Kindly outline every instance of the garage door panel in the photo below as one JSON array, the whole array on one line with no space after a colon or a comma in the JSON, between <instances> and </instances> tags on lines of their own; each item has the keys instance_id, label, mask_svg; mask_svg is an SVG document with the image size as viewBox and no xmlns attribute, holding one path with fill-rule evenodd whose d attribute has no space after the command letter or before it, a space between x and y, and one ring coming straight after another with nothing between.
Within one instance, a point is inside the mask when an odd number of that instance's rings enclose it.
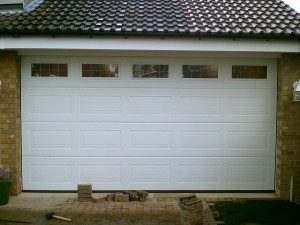
<instances>
[{"instance_id":1,"label":"garage door panel","mask_svg":"<svg viewBox=\"0 0 300 225\"><path fill-rule=\"evenodd\" d=\"M23 123L23 154L26 156L61 156L122 156L273 156L275 149L274 143L275 137L275 130L272 123L267 124L253 123L234 124L224 123L220 124L216 123L197 123L193 124L181 123L154 123L133 124L131 123L67 123L52 122L42 123L39 122L33 123Z\"/></svg>"},{"instance_id":2,"label":"garage door panel","mask_svg":"<svg viewBox=\"0 0 300 225\"><path fill-rule=\"evenodd\" d=\"M270 190L274 188L274 157L269 157L259 158L255 157L243 158L238 157L212 158L199 157L189 158L160 158L152 157L148 158L138 157L130 158L110 157L92 158L85 157L81 158L40 158L24 157L23 164L24 190L36 190L40 189L49 190L56 190L58 186L62 190L76 190L78 182L92 182L94 190L122 190L130 187L131 189L170 190L221 190L262 190ZM74 176L74 173L79 174L79 176Z\"/></svg>"},{"instance_id":3,"label":"garage door panel","mask_svg":"<svg viewBox=\"0 0 300 225\"><path fill-rule=\"evenodd\" d=\"M100 164L81 164L80 162L79 167L79 178L81 183L91 183L91 182L96 185L98 184L101 185L117 185L121 186L123 182L123 180L122 175L123 177L122 169L124 169L121 164L104 164L106 163Z\"/></svg>"},{"instance_id":4,"label":"garage door panel","mask_svg":"<svg viewBox=\"0 0 300 225\"><path fill-rule=\"evenodd\" d=\"M105 114L114 115L122 115L122 97L120 96L79 96L79 114L84 116L95 115L101 115Z\"/></svg>"},{"instance_id":5,"label":"garage door panel","mask_svg":"<svg viewBox=\"0 0 300 225\"><path fill-rule=\"evenodd\" d=\"M274 174L276 129L276 60L271 59L219 58L159 58L161 62L169 65L169 77L165 79L132 79L132 63L154 64L158 59L143 57L102 58L98 57L71 57L27 56L22 58L22 149L23 181L25 190L75 190L78 183L93 183L94 189L103 190L143 189L150 190L274 190ZM81 77L82 63L113 63L109 60L119 63L119 77L115 79L94 77ZM31 63L68 63L68 77L31 77ZM232 79L231 74L232 65L261 65L268 66L268 79ZM214 79L193 78L193 79L182 78L182 65L194 65L218 65L218 78Z\"/></svg>"},{"instance_id":6,"label":"garage door panel","mask_svg":"<svg viewBox=\"0 0 300 225\"><path fill-rule=\"evenodd\" d=\"M134 90L130 89L124 89L102 90L99 94L99 89L81 90L76 89L38 88L28 88L23 94L27 100L23 104L23 117L24 121L54 121L117 122L275 122L275 117L274 113L275 107L275 96L271 95L269 90L245 90L241 89L231 90L175 90L169 89L163 90L151 89L147 90L135 88ZM84 95L80 92L86 92Z\"/></svg>"},{"instance_id":7,"label":"garage door panel","mask_svg":"<svg viewBox=\"0 0 300 225\"><path fill-rule=\"evenodd\" d=\"M80 149L87 149L85 150L92 149L102 149L117 150L121 150L123 146L122 145L122 131L120 130L79 130L79 145Z\"/></svg>"},{"instance_id":8,"label":"garage door panel","mask_svg":"<svg viewBox=\"0 0 300 225\"><path fill-rule=\"evenodd\" d=\"M23 190L68 190L72 190L75 188L77 180L76 177L76 168L74 164L69 160L51 159L53 160L45 159L36 159L38 158L29 159L23 158L22 166L23 180Z\"/></svg>"},{"instance_id":9,"label":"garage door panel","mask_svg":"<svg viewBox=\"0 0 300 225\"><path fill-rule=\"evenodd\" d=\"M71 130L32 130L28 132L29 137L29 141L28 146L31 149L48 149L46 150L53 149L63 149L67 150L71 149Z\"/></svg>"}]
</instances>

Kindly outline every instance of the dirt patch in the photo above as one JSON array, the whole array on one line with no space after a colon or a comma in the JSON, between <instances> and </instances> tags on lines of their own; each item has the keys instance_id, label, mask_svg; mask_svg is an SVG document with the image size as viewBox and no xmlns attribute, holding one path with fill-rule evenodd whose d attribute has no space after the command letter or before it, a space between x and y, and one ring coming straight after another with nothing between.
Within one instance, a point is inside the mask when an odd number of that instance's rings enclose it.
<instances>
[{"instance_id":1,"label":"dirt patch","mask_svg":"<svg viewBox=\"0 0 300 225\"><path fill-rule=\"evenodd\" d=\"M60 224L81 225L85 224L94 225L132 225L151 225L159 224L166 225L179 225L179 215L176 213L169 212L162 215L158 214L154 215L150 214L137 213L139 214L129 212L125 214L120 213L102 214L93 214L71 213L61 213L58 215L67 217L72 219L72 223L53 219L54 220L47 220L45 217L46 211L17 210L15 209L11 210L5 209L0 209L0 219L20 220L25 221L30 221L30 224L41 225L56 225ZM0 224L11 225L17 223L0 222Z\"/></svg>"},{"instance_id":2,"label":"dirt patch","mask_svg":"<svg viewBox=\"0 0 300 225\"><path fill-rule=\"evenodd\" d=\"M249 224L262 225L300 225L300 206L294 203L291 203L287 201L275 200L273 201L256 201L234 202L219 202L215 204L216 210L219 211L221 220L225 221L226 224L235 225L245 225Z\"/></svg>"}]
</instances>

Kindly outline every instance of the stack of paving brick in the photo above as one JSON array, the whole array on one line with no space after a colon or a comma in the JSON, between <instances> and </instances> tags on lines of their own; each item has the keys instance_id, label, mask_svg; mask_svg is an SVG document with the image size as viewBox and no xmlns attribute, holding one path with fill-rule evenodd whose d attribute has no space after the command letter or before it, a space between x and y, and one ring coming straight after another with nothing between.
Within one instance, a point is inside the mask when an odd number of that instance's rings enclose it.
<instances>
[{"instance_id":1,"label":"stack of paving brick","mask_svg":"<svg viewBox=\"0 0 300 225\"><path fill-rule=\"evenodd\" d=\"M203 208L202 201L197 199L195 194L188 194L190 195L186 195L179 198L180 216L181 224L184 225L198 225L203 224Z\"/></svg>"},{"instance_id":2,"label":"stack of paving brick","mask_svg":"<svg viewBox=\"0 0 300 225\"><path fill-rule=\"evenodd\" d=\"M125 191L113 193L109 193L107 196L107 201L124 202L135 201L139 201L143 202L146 201L146 200L148 196L148 192L140 190L136 191Z\"/></svg>"},{"instance_id":3,"label":"stack of paving brick","mask_svg":"<svg viewBox=\"0 0 300 225\"><path fill-rule=\"evenodd\" d=\"M81 202L88 202L92 201L92 184L80 184L77 186L78 192L78 201Z\"/></svg>"}]
</instances>

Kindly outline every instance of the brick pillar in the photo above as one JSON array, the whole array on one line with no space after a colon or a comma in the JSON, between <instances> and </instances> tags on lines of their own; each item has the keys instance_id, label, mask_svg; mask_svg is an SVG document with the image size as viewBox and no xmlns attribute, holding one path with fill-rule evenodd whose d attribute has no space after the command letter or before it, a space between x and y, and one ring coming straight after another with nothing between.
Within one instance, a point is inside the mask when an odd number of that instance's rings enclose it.
<instances>
[{"instance_id":1,"label":"brick pillar","mask_svg":"<svg viewBox=\"0 0 300 225\"><path fill-rule=\"evenodd\" d=\"M300 102L294 102L292 93L293 89L293 83L300 79L300 54L284 54L279 61L278 76L278 100L277 123L277 144L276 177L276 191L280 198L287 199L289 198L290 190L290 179L291 175L294 175L294 191L295 197L299 202L300 184Z\"/></svg>"},{"instance_id":2,"label":"brick pillar","mask_svg":"<svg viewBox=\"0 0 300 225\"><path fill-rule=\"evenodd\" d=\"M20 117L20 63L19 58L16 52L10 51L0 51L0 79L2 82L2 89L0 93L0 163L6 167L10 168L12 176L13 182L12 195L17 195L21 192L22 188L21 184L21 150Z\"/></svg>"}]
</instances>

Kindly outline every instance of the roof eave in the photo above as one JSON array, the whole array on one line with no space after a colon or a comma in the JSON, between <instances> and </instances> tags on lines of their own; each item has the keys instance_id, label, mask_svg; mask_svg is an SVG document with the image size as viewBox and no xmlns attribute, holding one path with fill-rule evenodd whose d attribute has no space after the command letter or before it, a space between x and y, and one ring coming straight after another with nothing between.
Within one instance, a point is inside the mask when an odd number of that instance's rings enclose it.
<instances>
[{"instance_id":1,"label":"roof eave","mask_svg":"<svg viewBox=\"0 0 300 225\"><path fill-rule=\"evenodd\" d=\"M64 31L31 31L33 30L27 31L4 31L0 31L0 35L4 36L107 36L130 37L156 37L160 38L169 37L182 37L205 38L236 38L259 39L272 39L295 40L300 40L300 34L293 34L295 33L287 34L278 34L268 33L270 34L264 33L257 34L251 33L215 33L209 32L205 33L201 32L154 32L156 31L151 32L147 31L147 32L132 31L128 32L129 31L122 31L118 32L114 31Z\"/></svg>"}]
</instances>

